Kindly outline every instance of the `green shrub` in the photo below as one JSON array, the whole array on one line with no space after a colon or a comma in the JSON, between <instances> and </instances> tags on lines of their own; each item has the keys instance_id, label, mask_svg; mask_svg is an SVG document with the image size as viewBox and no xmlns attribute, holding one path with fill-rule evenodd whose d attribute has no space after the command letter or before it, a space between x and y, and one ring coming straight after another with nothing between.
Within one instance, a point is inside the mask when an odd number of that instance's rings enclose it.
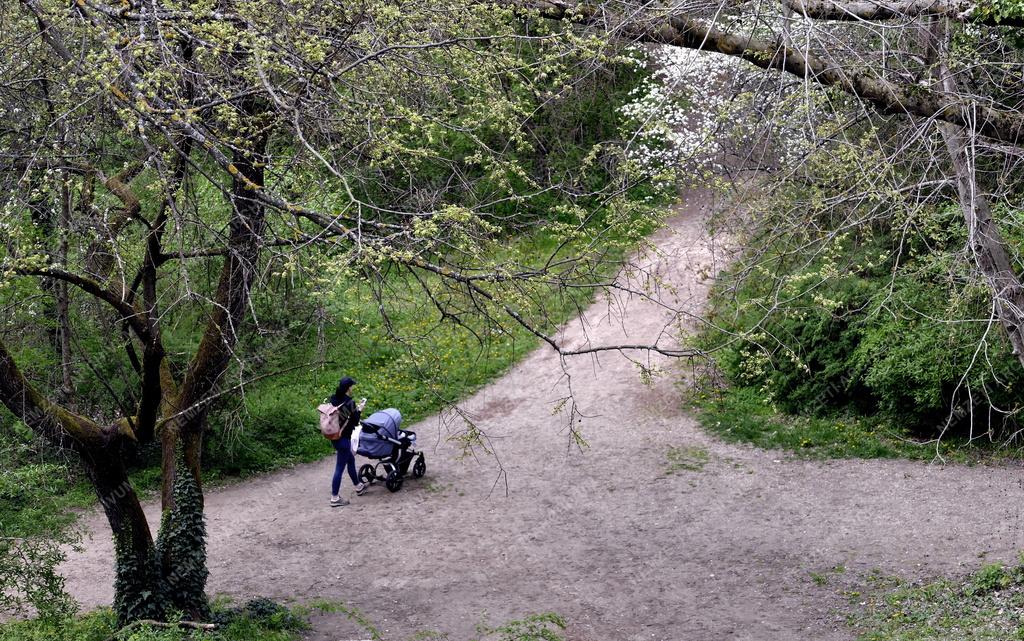
<instances>
[{"instance_id":1,"label":"green shrub","mask_svg":"<svg viewBox=\"0 0 1024 641\"><path fill-rule=\"evenodd\" d=\"M770 405L791 414L819 417L848 414L877 418L927 438L950 434L998 436L1013 427L1022 402L1017 391L1024 385L1024 369L1011 351L1000 326L989 324L990 296L956 272L959 262L937 242L924 252L909 251L909 257L895 261L897 237L873 232L862 236L842 237L811 263L798 263L782 253L768 261L762 272L775 271L776 278L746 278L734 289L730 274L724 274L712 295L712 317L722 331L708 330L702 337L705 347L718 350L716 360L731 385L756 389Z\"/></svg>"},{"instance_id":2,"label":"green shrub","mask_svg":"<svg viewBox=\"0 0 1024 641\"><path fill-rule=\"evenodd\" d=\"M1014 572L1003 565L998 563L984 566L971 577L971 581L965 585L964 590L966 594L979 596L1002 589L1007 588L1015 582Z\"/></svg>"},{"instance_id":3,"label":"green shrub","mask_svg":"<svg viewBox=\"0 0 1024 641\"><path fill-rule=\"evenodd\" d=\"M77 610L76 602L64 591L65 579L59 572L59 566L66 557L63 546L74 541L68 534L59 536L20 538L0 538L0 611L22 615L33 614L46 623L63 620L73 615Z\"/></svg>"}]
</instances>

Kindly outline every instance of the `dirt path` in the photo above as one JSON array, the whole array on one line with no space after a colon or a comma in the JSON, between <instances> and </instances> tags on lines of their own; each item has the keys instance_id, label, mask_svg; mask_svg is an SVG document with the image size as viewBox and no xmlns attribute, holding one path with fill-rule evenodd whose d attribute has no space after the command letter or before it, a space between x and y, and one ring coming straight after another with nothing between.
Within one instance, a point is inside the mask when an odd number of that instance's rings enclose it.
<instances>
[{"instance_id":1,"label":"dirt path","mask_svg":"<svg viewBox=\"0 0 1024 641\"><path fill-rule=\"evenodd\" d=\"M460 461L437 418L413 426L428 445L428 476L393 495L378 486L340 510L327 507L330 459L209 493L210 591L229 595L341 599L359 608L394 641L404 640L421 630L441 630L457 640L469 639L481 619L497 622L535 612L555 611L569 619L568 640L805 641L854 638L834 612L838 601L833 588L816 586L809 575L843 563L851 575L877 568L887 573L927 576L978 565L980 555L1009 561L1024 544L1020 507L1024 494L1018 469L931 466L906 462L868 461L802 462L774 453L722 444L707 436L683 410L671 375L648 387L641 384L636 367L617 354L570 363L575 397L590 417L581 425L591 446L582 453L571 449L560 418L552 415L552 402L566 394L560 366L551 351L539 350L464 404L495 440L511 494L493 490L497 470L494 458ZM707 284L697 276L712 260L702 224L708 198L691 193L657 242L663 253L656 267L676 286L678 302L696 310L705 298ZM588 312L587 332L596 343L648 339L664 327L665 310L635 299L621 309L598 303ZM107 604L112 600L111 551L103 521L96 515L88 523L97 540L68 563L69 589L87 606ZM703 470L666 473L668 449L677 446L705 448L710 458ZM323 641L364 637L342 617L320 617L312 637ZM564 339L583 343L580 321L566 327Z\"/></svg>"}]
</instances>

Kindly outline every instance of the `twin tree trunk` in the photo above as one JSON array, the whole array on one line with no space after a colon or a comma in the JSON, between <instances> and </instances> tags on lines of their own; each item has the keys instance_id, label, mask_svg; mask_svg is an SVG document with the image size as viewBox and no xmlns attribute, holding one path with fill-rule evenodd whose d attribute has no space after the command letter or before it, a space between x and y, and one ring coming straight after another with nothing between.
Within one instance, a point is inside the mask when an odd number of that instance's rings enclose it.
<instances>
[{"instance_id":1,"label":"twin tree trunk","mask_svg":"<svg viewBox=\"0 0 1024 641\"><path fill-rule=\"evenodd\" d=\"M254 141L252 153L236 152L231 197L232 211L228 247L208 323L194 358L174 399L163 404L170 415L159 429L162 453L162 495L163 515L159 538L154 543L148 524L122 466L111 466L109 475L94 482L114 534L117 547L117 576L115 606L120 620L129 621L144 618L163 619L169 606L200 620L208 614L205 587L207 572L201 474L201 451L208 407L207 401L227 367L245 317L259 254L264 224L264 207L251 186L264 184L265 135Z\"/></svg>"},{"instance_id":2,"label":"twin tree trunk","mask_svg":"<svg viewBox=\"0 0 1024 641\"><path fill-rule=\"evenodd\" d=\"M126 290L111 291L105 283L110 264L102 246L94 242L85 256L86 275L66 271L66 244L59 248L58 264L47 269L20 272L58 283L56 316L61 319L60 348L64 372L60 386L70 388L69 327L66 316L67 298L60 294L70 282L114 308L127 333L128 358L141 377L141 398L135 416L104 426L44 397L24 377L4 343L0 339L0 401L39 435L59 447L70 448L80 456L86 473L94 488L113 532L116 554L115 610L122 624L139 619L165 619L172 609L198 619L209 613L204 587L208 576L201 478L201 450L209 400L229 364L248 306L265 223L259 191L263 188L268 128L261 122L247 138L248 148L234 146L233 162L221 163L233 180L229 196L232 212L224 262L201 342L179 386L165 358L160 338L156 273L162 260L161 238L178 191L189 171L193 143L209 143L192 132L173 144L179 164L165 187L163 208L149 221L142 218L141 203L128 184L143 166L139 162L108 178L96 168L77 169L87 174L82 206L87 209L96 177L124 205L109 228L114 237L130 219L141 218L148 229L144 260L136 283ZM131 484L124 461L127 449L159 437L162 449L163 509L159 535L155 541L138 497ZM23 0L22 4L37 21L41 33L55 55L68 63L72 58L33 1ZM258 120L264 106L250 96L236 104L249 125ZM188 75L182 83L183 96L190 105L194 91ZM70 216L70 193L65 182L62 195L65 216ZM130 335L136 335L144 351L140 362ZM192 48L187 40L181 45L184 59L191 60ZM34 215L47 211L38 203L30 203ZM142 305L135 302L140 286Z\"/></svg>"}]
</instances>

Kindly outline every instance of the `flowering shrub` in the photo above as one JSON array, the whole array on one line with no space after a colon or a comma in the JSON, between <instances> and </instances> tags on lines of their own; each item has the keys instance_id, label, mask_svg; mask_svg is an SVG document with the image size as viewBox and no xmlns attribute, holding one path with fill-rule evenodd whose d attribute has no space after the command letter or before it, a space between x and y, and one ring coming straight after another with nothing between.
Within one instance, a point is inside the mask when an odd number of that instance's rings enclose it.
<instances>
[{"instance_id":1,"label":"flowering shrub","mask_svg":"<svg viewBox=\"0 0 1024 641\"><path fill-rule=\"evenodd\" d=\"M784 166L799 161L815 148L830 126L825 92L816 88L780 87L778 92L769 96L753 89L764 80L764 73L734 57L669 46L659 46L636 50L635 64L649 66L653 73L631 91L631 101L621 107L626 154L636 178L651 181L661 189L673 188L679 178L702 177L724 170L724 158L729 155L756 156L759 162L766 161Z\"/></svg>"},{"instance_id":2,"label":"flowering shrub","mask_svg":"<svg viewBox=\"0 0 1024 641\"><path fill-rule=\"evenodd\" d=\"M901 261L889 246L900 241L887 234L843 235L828 251L805 263L802 257L786 257L779 247L768 247L771 257L758 273L761 278L746 278L736 289L734 298L724 293L736 285L731 274L722 279L712 300L712 319L722 330L706 333L707 348L721 347L716 359L734 385L755 390L761 399L788 413L817 416L849 411L862 416L876 416L930 438L950 433L997 436L1009 434L1021 406L1017 391L1024 383L1024 374L1003 337L993 331L985 316L989 305L983 289L960 282L953 252L945 251L934 236L930 251Z\"/></svg>"},{"instance_id":3,"label":"flowering shrub","mask_svg":"<svg viewBox=\"0 0 1024 641\"><path fill-rule=\"evenodd\" d=\"M632 100L619 109L624 118L623 126L627 157L637 177L650 180L662 188L674 187L677 174L682 167L698 167L710 162L716 154L714 139L719 117L727 107L727 94L724 90L727 76L735 72L742 61L720 56L714 56L676 47L662 46L636 50L635 64L649 66L653 73L630 92Z\"/></svg>"}]
</instances>

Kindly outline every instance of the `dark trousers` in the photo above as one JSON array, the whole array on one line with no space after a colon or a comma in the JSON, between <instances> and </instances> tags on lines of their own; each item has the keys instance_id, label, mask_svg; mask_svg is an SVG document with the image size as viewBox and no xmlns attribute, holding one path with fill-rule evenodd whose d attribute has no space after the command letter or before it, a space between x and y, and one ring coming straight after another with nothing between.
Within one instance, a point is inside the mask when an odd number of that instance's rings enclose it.
<instances>
[{"instance_id":1,"label":"dark trousers","mask_svg":"<svg viewBox=\"0 0 1024 641\"><path fill-rule=\"evenodd\" d=\"M358 485L360 481L357 475L354 456L351 450L351 441L348 439L339 439L332 442L337 454L336 463L334 474L332 481L332 495L337 496L339 492L343 473L346 467L354 485Z\"/></svg>"}]
</instances>

